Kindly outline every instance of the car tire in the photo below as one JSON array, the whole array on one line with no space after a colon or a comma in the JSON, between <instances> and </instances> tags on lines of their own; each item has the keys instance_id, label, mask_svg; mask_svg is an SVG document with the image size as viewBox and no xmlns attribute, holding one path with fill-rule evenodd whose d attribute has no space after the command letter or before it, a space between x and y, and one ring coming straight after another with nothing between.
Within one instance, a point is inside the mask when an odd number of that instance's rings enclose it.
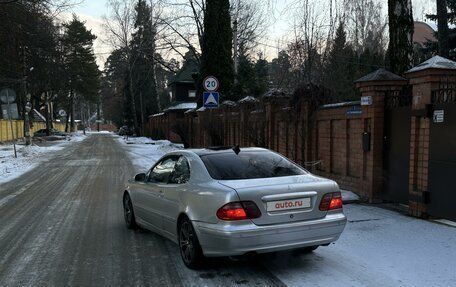
<instances>
[{"instance_id":1,"label":"car tire","mask_svg":"<svg viewBox=\"0 0 456 287\"><path fill-rule=\"evenodd\" d=\"M126 225L128 229L137 229L138 227L135 218L133 207L131 199L127 192L125 194L123 198L124 217Z\"/></svg>"},{"instance_id":2,"label":"car tire","mask_svg":"<svg viewBox=\"0 0 456 287\"><path fill-rule=\"evenodd\" d=\"M310 253L311 253L319 247L318 245L314 246L310 246L306 247L300 249L301 252L305 254Z\"/></svg>"},{"instance_id":3,"label":"car tire","mask_svg":"<svg viewBox=\"0 0 456 287\"><path fill-rule=\"evenodd\" d=\"M189 219L185 217L179 222L178 229L178 240L180 253L183 261L186 266L191 269L199 269L203 264L205 258L204 256L195 231Z\"/></svg>"}]
</instances>

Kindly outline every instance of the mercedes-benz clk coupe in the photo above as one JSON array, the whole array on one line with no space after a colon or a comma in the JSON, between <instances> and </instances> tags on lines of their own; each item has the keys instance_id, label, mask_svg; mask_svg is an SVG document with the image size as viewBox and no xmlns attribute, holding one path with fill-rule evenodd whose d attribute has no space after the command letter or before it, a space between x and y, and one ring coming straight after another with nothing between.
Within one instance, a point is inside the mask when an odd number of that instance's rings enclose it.
<instances>
[{"instance_id":1,"label":"mercedes-benz clk coupe","mask_svg":"<svg viewBox=\"0 0 456 287\"><path fill-rule=\"evenodd\" d=\"M131 229L141 227L155 232L173 241L178 244L183 262L190 268L199 268L206 257L235 256L250 253L262 253L299 248L309 252L320 246L326 246L338 239L346 224L339 187L334 181L314 175L281 155L267 149L259 148L235 148L186 149L170 152L157 161L147 173L140 173L127 183L123 196L124 215L127 227Z\"/></svg>"}]
</instances>

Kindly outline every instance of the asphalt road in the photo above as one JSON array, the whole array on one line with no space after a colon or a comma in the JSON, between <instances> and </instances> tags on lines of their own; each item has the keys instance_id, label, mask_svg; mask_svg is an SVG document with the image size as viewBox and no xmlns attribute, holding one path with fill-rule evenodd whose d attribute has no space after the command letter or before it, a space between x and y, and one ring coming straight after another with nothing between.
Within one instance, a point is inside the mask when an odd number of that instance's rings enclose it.
<instances>
[{"instance_id":1,"label":"asphalt road","mask_svg":"<svg viewBox=\"0 0 456 287\"><path fill-rule=\"evenodd\" d=\"M286 251L263 255L247 260L214 259L209 261L205 269L197 271L187 269L182 263L177 246L168 240L146 230L130 231L124 225L121 199L124 183L136 172L126 153L130 149L108 134L91 135L84 141L69 146L18 179L0 185L0 286L225 286L354 286L358 287L413 286L453 286L455 277L456 235L454 228L410 217L375 206L354 204L343 206L348 219L344 233L337 242L327 247L321 247L311 254L303 254L297 251Z\"/></svg>"},{"instance_id":2,"label":"asphalt road","mask_svg":"<svg viewBox=\"0 0 456 287\"><path fill-rule=\"evenodd\" d=\"M84 141L67 148L48 161L17 179L0 186L0 286L283 286L283 283L263 266L260 257L253 261L232 261L227 259L211 260L205 270L199 271L188 270L181 261L177 246L173 243L151 232L127 230L124 225L121 200L123 186L126 180L135 173L132 164L118 142L111 135L93 135Z\"/></svg>"}]
</instances>

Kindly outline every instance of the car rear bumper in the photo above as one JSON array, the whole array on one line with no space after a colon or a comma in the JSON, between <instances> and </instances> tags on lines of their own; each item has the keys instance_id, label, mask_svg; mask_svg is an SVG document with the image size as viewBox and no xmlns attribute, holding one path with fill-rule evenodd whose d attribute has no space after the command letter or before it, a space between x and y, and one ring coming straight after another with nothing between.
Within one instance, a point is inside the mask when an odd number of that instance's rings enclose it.
<instances>
[{"instance_id":1,"label":"car rear bumper","mask_svg":"<svg viewBox=\"0 0 456 287\"><path fill-rule=\"evenodd\" d=\"M337 240L345 227L346 221L345 215L338 211L337 213L329 214L324 218L311 221L272 225L266 226L258 226L249 221L237 222L220 222L217 224L211 224L199 222L194 222L194 226L196 231L205 256L211 257L216 256L230 256L241 255L250 252L264 253L297 248L311 246L328 244Z\"/></svg>"}]
</instances>

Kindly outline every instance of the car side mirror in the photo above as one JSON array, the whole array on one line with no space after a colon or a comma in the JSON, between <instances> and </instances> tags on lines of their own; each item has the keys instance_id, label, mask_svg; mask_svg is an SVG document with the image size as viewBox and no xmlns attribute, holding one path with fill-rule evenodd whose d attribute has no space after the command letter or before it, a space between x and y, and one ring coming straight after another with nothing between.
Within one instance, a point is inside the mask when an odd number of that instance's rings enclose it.
<instances>
[{"instance_id":1,"label":"car side mirror","mask_svg":"<svg viewBox=\"0 0 456 287\"><path fill-rule=\"evenodd\" d=\"M145 181L146 175L145 173L138 173L140 174L136 174L134 179L136 180L134 181Z\"/></svg>"}]
</instances>

